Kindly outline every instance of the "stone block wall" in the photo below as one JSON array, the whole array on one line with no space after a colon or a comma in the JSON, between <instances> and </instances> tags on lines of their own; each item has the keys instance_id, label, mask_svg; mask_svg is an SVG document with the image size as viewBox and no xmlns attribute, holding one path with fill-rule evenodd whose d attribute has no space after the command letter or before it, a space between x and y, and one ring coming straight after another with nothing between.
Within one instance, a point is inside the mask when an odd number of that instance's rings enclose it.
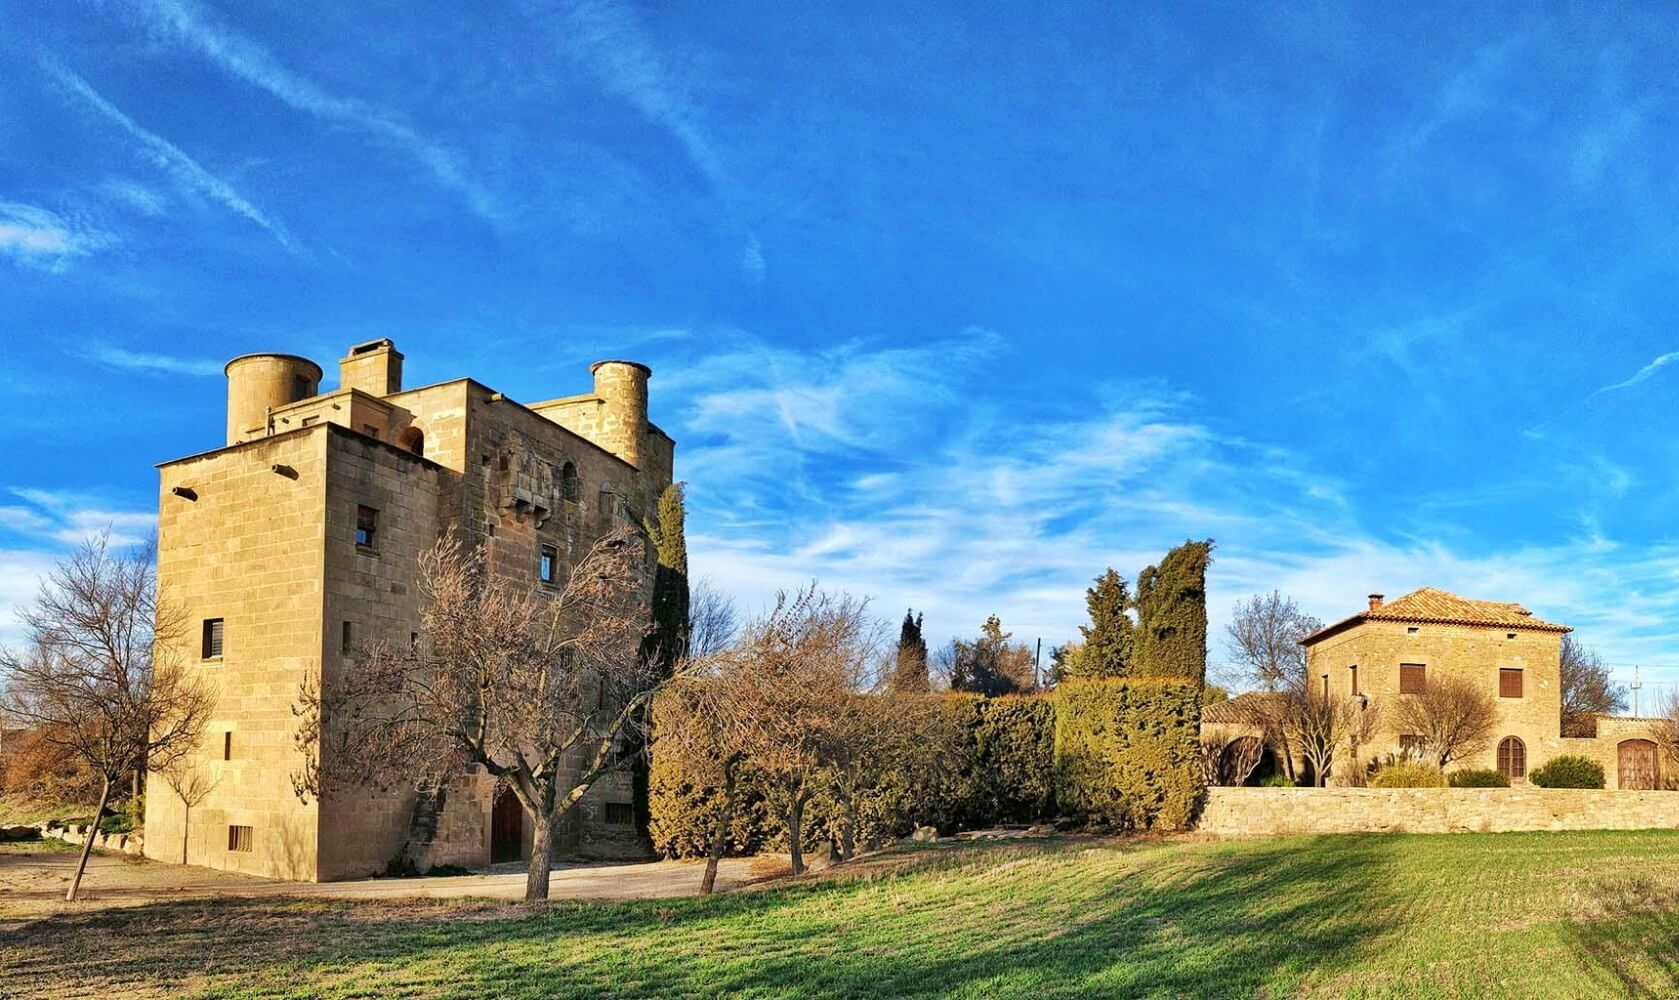
<instances>
[{"instance_id":1,"label":"stone block wall","mask_svg":"<svg viewBox=\"0 0 1679 1000\"><path fill-rule=\"evenodd\" d=\"M1211 787L1197 827L1201 832L1224 836L1390 832L1428 833L1599 830L1679 829L1679 792L1578 789L1505 788L1425 788L1403 789L1342 788L1243 788Z\"/></svg>"}]
</instances>

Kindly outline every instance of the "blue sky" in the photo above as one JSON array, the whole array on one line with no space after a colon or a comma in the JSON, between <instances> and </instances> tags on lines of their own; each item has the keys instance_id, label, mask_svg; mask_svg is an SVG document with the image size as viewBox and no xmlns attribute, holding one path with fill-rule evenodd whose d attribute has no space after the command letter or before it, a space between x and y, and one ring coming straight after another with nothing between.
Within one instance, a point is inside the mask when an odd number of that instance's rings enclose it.
<instances>
[{"instance_id":1,"label":"blue sky","mask_svg":"<svg viewBox=\"0 0 1679 1000\"><path fill-rule=\"evenodd\" d=\"M395 337L414 385L468 374L526 401L582 390L590 360L629 355L653 366L653 417L678 439L695 567L750 606L810 578L874 597L884 617L924 607L934 639L972 632L994 611L1022 638L1067 639L1082 619L1082 588L1110 563L1129 576L1184 537L1215 537L1214 620L1243 594L1278 586L1327 619L1424 584L1513 601L1572 624L1615 665L1679 682L1679 474L1676 104L1679 21L1651 6L1536 9L1374 5L996 6L482 3L445 14L412 6L137 0L0 7L0 557L0 606L21 600L52 556L96 525L142 536L155 509L155 463L221 442L226 357L259 349L300 352L328 364L359 339Z\"/></svg>"}]
</instances>

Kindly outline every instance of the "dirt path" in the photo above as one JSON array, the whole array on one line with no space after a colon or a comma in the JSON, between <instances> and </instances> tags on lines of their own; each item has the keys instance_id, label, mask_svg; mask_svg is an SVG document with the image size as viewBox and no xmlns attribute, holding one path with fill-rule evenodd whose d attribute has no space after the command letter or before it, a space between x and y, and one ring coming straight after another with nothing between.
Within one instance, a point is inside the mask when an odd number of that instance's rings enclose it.
<instances>
[{"instance_id":1,"label":"dirt path","mask_svg":"<svg viewBox=\"0 0 1679 1000\"><path fill-rule=\"evenodd\" d=\"M525 879L523 871L502 866L486 874L430 878L387 878L325 883L308 883L268 880L219 870L94 853L83 881L81 897L74 905L62 900L78 859L76 853L45 848L39 851L22 850L20 844L0 852L0 921L31 919L58 913L80 913L112 907L209 897L268 897L370 899L484 897L498 899L522 899ZM695 894L703 863L666 861L624 864L560 864L552 871L550 899L618 899L667 898ZM717 882L719 890L737 887L748 880L749 859L724 859Z\"/></svg>"}]
</instances>

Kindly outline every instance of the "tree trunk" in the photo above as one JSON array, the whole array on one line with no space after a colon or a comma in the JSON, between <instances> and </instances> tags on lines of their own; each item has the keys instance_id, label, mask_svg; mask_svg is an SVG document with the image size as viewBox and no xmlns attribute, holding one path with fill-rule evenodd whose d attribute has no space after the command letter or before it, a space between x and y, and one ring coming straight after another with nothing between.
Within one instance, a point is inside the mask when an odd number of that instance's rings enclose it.
<instances>
[{"instance_id":1,"label":"tree trunk","mask_svg":"<svg viewBox=\"0 0 1679 1000\"><path fill-rule=\"evenodd\" d=\"M711 844L700 889L701 896L714 893L719 864L723 853L731 823L735 806L737 779L737 762L731 759L724 764L723 803Z\"/></svg>"},{"instance_id":2,"label":"tree trunk","mask_svg":"<svg viewBox=\"0 0 1679 1000\"><path fill-rule=\"evenodd\" d=\"M787 823L790 840L790 858L793 875L802 874L805 870L802 848L802 814L805 803L802 796L793 800L787 813Z\"/></svg>"},{"instance_id":3,"label":"tree trunk","mask_svg":"<svg viewBox=\"0 0 1679 1000\"><path fill-rule=\"evenodd\" d=\"M525 901L547 901L549 893L551 862L551 819L546 812L539 810L533 814L533 836L527 874Z\"/></svg>"},{"instance_id":4,"label":"tree trunk","mask_svg":"<svg viewBox=\"0 0 1679 1000\"><path fill-rule=\"evenodd\" d=\"M857 813L853 802L848 798L845 802L842 823L840 854L841 859L848 861L852 859L855 852Z\"/></svg>"},{"instance_id":5,"label":"tree trunk","mask_svg":"<svg viewBox=\"0 0 1679 1000\"><path fill-rule=\"evenodd\" d=\"M188 862L189 829L190 815L190 806L185 804L183 800L183 833L182 864L187 866Z\"/></svg>"},{"instance_id":6,"label":"tree trunk","mask_svg":"<svg viewBox=\"0 0 1679 1000\"><path fill-rule=\"evenodd\" d=\"M98 833L98 825L110 797L111 789L110 778L103 779L101 797L93 819L93 823L88 832L75 874L65 897L66 901L74 902L91 852L93 842Z\"/></svg>"}]
</instances>

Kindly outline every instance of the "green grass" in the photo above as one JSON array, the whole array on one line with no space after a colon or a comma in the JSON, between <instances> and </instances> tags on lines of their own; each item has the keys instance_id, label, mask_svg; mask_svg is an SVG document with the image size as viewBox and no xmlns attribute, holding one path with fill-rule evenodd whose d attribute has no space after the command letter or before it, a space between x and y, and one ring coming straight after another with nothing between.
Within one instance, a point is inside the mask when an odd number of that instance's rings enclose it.
<instances>
[{"instance_id":1,"label":"green grass","mask_svg":"<svg viewBox=\"0 0 1679 1000\"><path fill-rule=\"evenodd\" d=\"M1674 996L1679 990L1679 832L1301 837L1232 842L1163 841L943 847L917 852L898 871L699 899L622 904L360 903L273 900L188 902L49 919L0 934L0 982L29 991L271 996L630 997L685 995L768 997L933 996L984 997L1529 997Z\"/></svg>"}]
</instances>

